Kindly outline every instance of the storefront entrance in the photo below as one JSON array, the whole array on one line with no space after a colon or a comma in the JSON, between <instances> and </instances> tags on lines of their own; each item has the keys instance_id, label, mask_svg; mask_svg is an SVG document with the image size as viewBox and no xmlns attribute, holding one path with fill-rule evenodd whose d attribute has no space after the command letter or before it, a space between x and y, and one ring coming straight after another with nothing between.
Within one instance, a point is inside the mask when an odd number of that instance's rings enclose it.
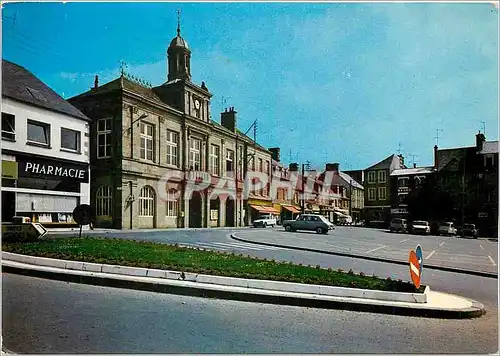
<instances>
[{"instance_id":1,"label":"storefront entrance","mask_svg":"<svg viewBox=\"0 0 500 356\"><path fill-rule=\"evenodd\" d=\"M6 191L2 191L1 202L2 200L2 222L12 222L12 218L14 217L16 212L15 201L15 192Z\"/></svg>"}]
</instances>

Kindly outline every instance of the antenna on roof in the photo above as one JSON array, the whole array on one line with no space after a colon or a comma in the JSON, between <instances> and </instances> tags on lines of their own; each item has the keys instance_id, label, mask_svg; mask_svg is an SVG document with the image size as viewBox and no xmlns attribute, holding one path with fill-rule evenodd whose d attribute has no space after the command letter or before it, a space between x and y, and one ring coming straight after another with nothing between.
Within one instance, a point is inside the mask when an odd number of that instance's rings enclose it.
<instances>
[{"instance_id":1,"label":"antenna on roof","mask_svg":"<svg viewBox=\"0 0 500 356\"><path fill-rule=\"evenodd\" d=\"M399 156L402 152L403 147L402 142L399 142L398 145L398 154Z\"/></svg>"},{"instance_id":2,"label":"antenna on roof","mask_svg":"<svg viewBox=\"0 0 500 356\"><path fill-rule=\"evenodd\" d=\"M443 130L441 129L435 129L436 131L436 137L435 135L436 141L436 146L439 146L439 132L443 132Z\"/></svg>"},{"instance_id":3,"label":"antenna on roof","mask_svg":"<svg viewBox=\"0 0 500 356\"><path fill-rule=\"evenodd\" d=\"M482 131L484 135L485 133L485 121L480 121L478 122L482 123L482 125L483 131Z\"/></svg>"},{"instance_id":4,"label":"antenna on roof","mask_svg":"<svg viewBox=\"0 0 500 356\"><path fill-rule=\"evenodd\" d=\"M119 61L120 65L120 72L121 76L126 76L125 68L127 67L127 64L122 60Z\"/></svg>"},{"instance_id":5,"label":"antenna on roof","mask_svg":"<svg viewBox=\"0 0 500 356\"><path fill-rule=\"evenodd\" d=\"M222 96L221 99L221 112L224 111L224 107L227 102L227 97Z\"/></svg>"},{"instance_id":6,"label":"antenna on roof","mask_svg":"<svg viewBox=\"0 0 500 356\"><path fill-rule=\"evenodd\" d=\"M412 157L412 167L415 163L415 157L419 157L418 155L410 154L407 155L411 157Z\"/></svg>"}]
</instances>

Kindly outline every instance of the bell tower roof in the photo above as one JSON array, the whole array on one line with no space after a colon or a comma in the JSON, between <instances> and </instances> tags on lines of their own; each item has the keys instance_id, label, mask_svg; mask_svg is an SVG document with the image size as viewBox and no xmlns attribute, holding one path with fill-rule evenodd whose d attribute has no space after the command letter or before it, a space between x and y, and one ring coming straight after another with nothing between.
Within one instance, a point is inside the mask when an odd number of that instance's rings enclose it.
<instances>
[{"instance_id":1,"label":"bell tower roof","mask_svg":"<svg viewBox=\"0 0 500 356\"><path fill-rule=\"evenodd\" d=\"M180 10L177 10L177 16L178 14L177 23L177 36L172 39L169 46L167 50L168 60L168 81L177 79L186 80L191 80L191 52L186 41L181 37L180 32Z\"/></svg>"}]
</instances>

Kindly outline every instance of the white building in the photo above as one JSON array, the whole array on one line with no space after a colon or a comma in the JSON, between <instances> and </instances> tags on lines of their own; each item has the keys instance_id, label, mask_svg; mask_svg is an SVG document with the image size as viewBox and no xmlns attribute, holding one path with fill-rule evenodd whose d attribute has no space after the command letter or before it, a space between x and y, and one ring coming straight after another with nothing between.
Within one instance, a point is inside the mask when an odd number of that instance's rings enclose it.
<instances>
[{"instance_id":1,"label":"white building","mask_svg":"<svg viewBox=\"0 0 500 356\"><path fill-rule=\"evenodd\" d=\"M9 61L2 60L2 125L1 129L2 135L1 145L2 151L2 182L1 191L2 221L6 222L11 221L13 216L25 216L48 227L60 227L73 225L72 213L77 204L90 204L90 170L88 149L89 135L89 119L26 69Z\"/></svg>"}]
</instances>

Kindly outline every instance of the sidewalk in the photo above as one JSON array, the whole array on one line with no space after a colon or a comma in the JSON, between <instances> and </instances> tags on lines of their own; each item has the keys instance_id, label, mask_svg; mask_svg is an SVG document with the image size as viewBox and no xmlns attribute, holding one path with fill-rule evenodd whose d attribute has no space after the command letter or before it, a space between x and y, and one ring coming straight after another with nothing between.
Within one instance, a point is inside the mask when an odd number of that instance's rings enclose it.
<instances>
[{"instance_id":1,"label":"sidewalk","mask_svg":"<svg viewBox=\"0 0 500 356\"><path fill-rule=\"evenodd\" d=\"M194 296L286 305L333 309L339 309L368 312L437 318L456 319L479 317L486 313L484 306L478 302L458 296L434 291L427 287L424 293L401 293L293 283L215 276L181 272L129 267L45 258L2 252L2 271L7 272L71 282Z\"/></svg>"},{"instance_id":2,"label":"sidewalk","mask_svg":"<svg viewBox=\"0 0 500 356\"><path fill-rule=\"evenodd\" d=\"M87 227L82 228L82 235L97 234L105 234L109 233L118 234L134 233L139 232L154 232L177 231L193 231L228 230L242 230L250 228L249 226L243 227L224 227L202 228L166 228L162 229L158 228L154 229L113 229L95 228L92 230ZM67 233L75 234L79 234L79 226L74 228L50 228L46 229L48 235L69 234Z\"/></svg>"}]
</instances>

